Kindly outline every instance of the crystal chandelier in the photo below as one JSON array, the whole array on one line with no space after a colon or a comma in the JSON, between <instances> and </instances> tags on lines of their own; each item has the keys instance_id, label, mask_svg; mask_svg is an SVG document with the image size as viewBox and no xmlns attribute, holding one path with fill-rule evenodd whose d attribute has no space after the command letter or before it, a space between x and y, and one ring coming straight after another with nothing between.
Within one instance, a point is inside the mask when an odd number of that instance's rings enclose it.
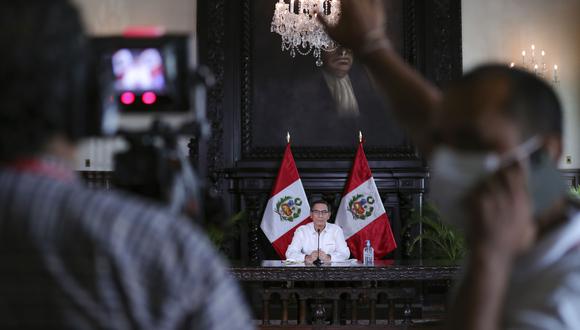
<instances>
[{"instance_id":1,"label":"crystal chandelier","mask_svg":"<svg viewBox=\"0 0 580 330\"><path fill-rule=\"evenodd\" d=\"M316 13L324 15L329 24L334 25L337 23L340 15L340 0L280 0L275 6L275 10L271 26L271 32L277 32L282 38L282 51L289 50L292 57L295 57L297 51L300 55L307 55L311 53L316 59L316 66L322 66L321 51L332 51L336 49L337 45L326 33L323 27L318 21L316 17Z\"/></svg>"}]
</instances>

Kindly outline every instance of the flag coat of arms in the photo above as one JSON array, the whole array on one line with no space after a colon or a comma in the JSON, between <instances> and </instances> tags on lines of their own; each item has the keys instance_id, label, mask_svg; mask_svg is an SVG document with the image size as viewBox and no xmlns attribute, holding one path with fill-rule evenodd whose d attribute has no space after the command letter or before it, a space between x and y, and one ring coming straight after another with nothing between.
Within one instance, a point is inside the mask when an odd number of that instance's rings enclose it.
<instances>
[{"instance_id":1,"label":"flag coat of arms","mask_svg":"<svg viewBox=\"0 0 580 330\"><path fill-rule=\"evenodd\" d=\"M273 188L262 218L260 227L277 252L281 259L285 259L285 253L292 240L294 232L298 227L311 221L310 216L310 209L306 195L300 179L290 147L290 143L288 143L285 150L283 159Z\"/></svg>"},{"instance_id":2,"label":"flag coat of arms","mask_svg":"<svg viewBox=\"0 0 580 330\"><path fill-rule=\"evenodd\" d=\"M382 258L397 247L392 232L389 219L384 208L365 155L362 142L359 143L355 158L336 217L336 224L342 227L347 243L352 254L357 259L362 260L363 256L363 251L366 240L370 240L375 254L375 258Z\"/></svg>"}]
</instances>

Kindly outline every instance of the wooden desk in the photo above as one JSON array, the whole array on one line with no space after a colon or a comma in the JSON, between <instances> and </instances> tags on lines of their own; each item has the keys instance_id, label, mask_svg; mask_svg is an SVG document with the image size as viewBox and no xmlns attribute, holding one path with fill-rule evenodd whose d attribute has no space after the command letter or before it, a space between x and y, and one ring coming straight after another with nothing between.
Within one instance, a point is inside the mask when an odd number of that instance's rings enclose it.
<instances>
[{"instance_id":1,"label":"wooden desk","mask_svg":"<svg viewBox=\"0 0 580 330\"><path fill-rule=\"evenodd\" d=\"M314 324L336 327L355 327L364 324L368 326L378 326L382 319L388 326L411 326L412 305L423 304L423 283L437 281L449 284L459 276L460 266L446 262L430 261L394 261L390 260L378 261L372 266L365 266L359 263L338 263L320 266L300 264L286 264L278 260L267 260L257 264L244 265L234 264L231 271L235 278L243 282L259 284L254 289L260 298L262 307L262 327L272 327L271 318L271 307L280 304L279 327L303 327L308 325L308 300L310 304L312 320ZM347 306L342 311L348 311L348 320L339 315L339 306ZM290 317L292 306L296 306L296 317ZM380 308L380 303L385 304Z\"/></svg>"}]
</instances>

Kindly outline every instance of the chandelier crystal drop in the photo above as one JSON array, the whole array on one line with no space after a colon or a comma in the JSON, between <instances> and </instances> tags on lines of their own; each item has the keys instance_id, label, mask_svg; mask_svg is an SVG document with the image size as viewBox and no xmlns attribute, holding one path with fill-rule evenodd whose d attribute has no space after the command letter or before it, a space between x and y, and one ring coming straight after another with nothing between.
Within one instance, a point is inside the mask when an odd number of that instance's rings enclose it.
<instances>
[{"instance_id":1,"label":"chandelier crystal drop","mask_svg":"<svg viewBox=\"0 0 580 330\"><path fill-rule=\"evenodd\" d=\"M304 55L312 54L316 58L316 66L322 66L321 51L334 51L338 46L326 33L323 27L317 20L316 13L324 15L330 25L334 25L338 22L340 15L340 0L280 0L275 6L275 10L271 26L271 31L279 34L282 38L282 43L281 47L282 51L289 50L291 56L295 57L297 53Z\"/></svg>"}]
</instances>

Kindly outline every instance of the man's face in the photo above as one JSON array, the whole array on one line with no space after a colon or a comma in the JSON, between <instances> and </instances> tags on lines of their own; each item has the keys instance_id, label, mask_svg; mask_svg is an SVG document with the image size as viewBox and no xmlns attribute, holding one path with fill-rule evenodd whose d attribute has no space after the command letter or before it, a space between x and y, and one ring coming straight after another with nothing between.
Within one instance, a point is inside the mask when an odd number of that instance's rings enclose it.
<instances>
[{"instance_id":1,"label":"man's face","mask_svg":"<svg viewBox=\"0 0 580 330\"><path fill-rule=\"evenodd\" d=\"M508 82L499 77L491 77L483 81L474 84L453 88L446 92L441 107L437 113L435 130L439 142L457 150L479 152L494 152L502 154L511 150L521 143L519 129L514 122L503 113L504 104L509 92Z\"/></svg>"},{"instance_id":2,"label":"man's face","mask_svg":"<svg viewBox=\"0 0 580 330\"><path fill-rule=\"evenodd\" d=\"M311 217L314 223L316 229L317 228L324 228L327 222L330 217L330 211L325 203L317 203L312 206L311 213Z\"/></svg>"},{"instance_id":3,"label":"man's face","mask_svg":"<svg viewBox=\"0 0 580 330\"><path fill-rule=\"evenodd\" d=\"M352 67L353 59L352 51L348 49L342 47L338 47L335 51L329 52L322 51L323 65L324 69L328 72L337 77L342 78L346 76L351 68Z\"/></svg>"}]
</instances>

